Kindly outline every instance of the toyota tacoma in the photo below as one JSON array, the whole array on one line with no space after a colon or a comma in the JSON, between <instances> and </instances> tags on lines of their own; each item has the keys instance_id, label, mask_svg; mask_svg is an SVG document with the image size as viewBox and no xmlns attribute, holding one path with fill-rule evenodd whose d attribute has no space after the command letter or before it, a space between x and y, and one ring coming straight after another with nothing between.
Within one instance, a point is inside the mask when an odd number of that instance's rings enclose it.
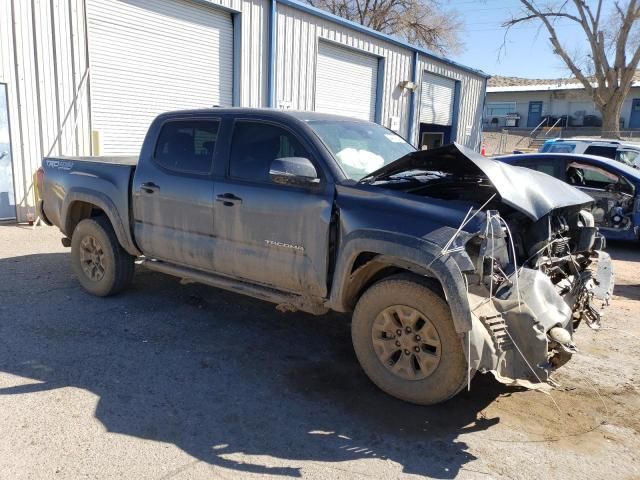
<instances>
[{"instance_id":1,"label":"toyota tacoma","mask_svg":"<svg viewBox=\"0 0 640 480\"><path fill-rule=\"evenodd\" d=\"M135 264L184 279L234 291L275 303L280 311L352 312L352 337L355 353L364 371L379 388L400 399L421 405L446 401L468 385L475 372L491 372L499 382L535 387L549 385L551 373L575 353L574 330L583 322L597 329L613 287L613 270L590 209L594 200L580 191L545 174L500 163L455 144L419 152L392 131L374 123L310 112L216 108L162 114L151 123L138 157L46 157L38 174L41 219L63 231L63 244L71 247L72 266L82 287L93 295L106 296L121 292L133 280Z\"/></svg>"}]
</instances>

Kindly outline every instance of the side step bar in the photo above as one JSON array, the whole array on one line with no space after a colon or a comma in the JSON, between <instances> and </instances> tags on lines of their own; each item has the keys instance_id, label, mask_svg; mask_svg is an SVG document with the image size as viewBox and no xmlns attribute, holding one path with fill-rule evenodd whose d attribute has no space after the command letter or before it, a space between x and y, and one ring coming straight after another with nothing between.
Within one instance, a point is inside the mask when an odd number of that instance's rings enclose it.
<instances>
[{"instance_id":1,"label":"side step bar","mask_svg":"<svg viewBox=\"0 0 640 480\"><path fill-rule=\"evenodd\" d=\"M144 259L139 264L149 269L181 278L185 281L200 283L249 296L277 304L277 309L281 311L302 311L317 315L328 313L328 308L324 306L322 300L288 293L264 286L244 282L220 275L209 273L156 260Z\"/></svg>"}]
</instances>

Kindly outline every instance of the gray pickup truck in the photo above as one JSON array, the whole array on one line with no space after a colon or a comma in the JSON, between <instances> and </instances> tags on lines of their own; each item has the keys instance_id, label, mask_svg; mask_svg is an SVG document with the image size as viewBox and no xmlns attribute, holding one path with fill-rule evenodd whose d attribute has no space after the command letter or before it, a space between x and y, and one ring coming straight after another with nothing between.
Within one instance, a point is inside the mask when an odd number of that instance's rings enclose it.
<instances>
[{"instance_id":1,"label":"gray pickup truck","mask_svg":"<svg viewBox=\"0 0 640 480\"><path fill-rule=\"evenodd\" d=\"M151 124L138 158L94 157L46 157L38 174L41 219L60 228L71 251L72 265L81 285L93 295L106 296L121 292L133 279L135 262L156 271L253 296L277 304L279 310L322 314L330 310L352 313L352 338L355 352L366 374L379 388L400 399L424 405L445 401L465 387L476 372L492 372L500 382L536 387L546 385L553 370L567 361L575 350L573 331L583 321L596 329L613 287L612 266L590 212L591 197L545 174L496 162L455 144L428 151L417 151L393 132L373 123L316 113L217 108L206 110L174 112L161 115Z\"/></svg>"}]
</instances>

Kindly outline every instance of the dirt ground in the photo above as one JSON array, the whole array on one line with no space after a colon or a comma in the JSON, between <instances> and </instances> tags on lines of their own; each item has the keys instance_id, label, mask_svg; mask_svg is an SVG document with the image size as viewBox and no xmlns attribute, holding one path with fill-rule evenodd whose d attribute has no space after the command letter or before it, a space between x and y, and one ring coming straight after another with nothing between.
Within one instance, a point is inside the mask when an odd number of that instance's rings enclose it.
<instances>
[{"instance_id":1,"label":"dirt ground","mask_svg":"<svg viewBox=\"0 0 640 480\"><path fill-rule=\"evenodd\" d=\"M561 387L549 394L501 386L489 376L477 375L470 389L445 404L429 408L405 404L378 391L361 372L350 344L349 317L334 315L318 318L303 314L278 314L272 305L199 285L180 285L177 279L140 269L132 288L116 298L100 299L84 294L71 274L68 250L61 247L59 231L48 227L30 228L0 225L0 479L89 478L179 479L300 477L316 479L333 478L463 478L575 478L640 479L640 245L618 244L609 247L615 261L617 284L603 331L595 332L583 326L575 336L581 352L555 376Z\"/></svg>"}]
</instances>

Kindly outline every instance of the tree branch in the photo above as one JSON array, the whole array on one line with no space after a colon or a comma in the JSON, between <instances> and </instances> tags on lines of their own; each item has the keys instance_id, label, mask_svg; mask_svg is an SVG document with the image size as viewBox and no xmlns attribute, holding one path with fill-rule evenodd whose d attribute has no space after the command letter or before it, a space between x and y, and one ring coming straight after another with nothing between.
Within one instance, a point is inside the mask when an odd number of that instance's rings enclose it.
<instances>
[{"instance_id":1,"label":"tree branch","mask_svg":"<svg viewBox=\"0 0 640 480\"><path fill-rule=\"evenodd\" d=\"M560 56L573 74L583 85L586 91L591 95L595 92L591 83L577 66L562 46L560 42L555 28L549 20L550 14L541 12L528 0L521 0L521 1L532 15L531 18L537 18L542 21L550 35L550 40L554 48L554 52ZM512 26L514 23L508 21Z\"/></svg>"}]
</instances>

